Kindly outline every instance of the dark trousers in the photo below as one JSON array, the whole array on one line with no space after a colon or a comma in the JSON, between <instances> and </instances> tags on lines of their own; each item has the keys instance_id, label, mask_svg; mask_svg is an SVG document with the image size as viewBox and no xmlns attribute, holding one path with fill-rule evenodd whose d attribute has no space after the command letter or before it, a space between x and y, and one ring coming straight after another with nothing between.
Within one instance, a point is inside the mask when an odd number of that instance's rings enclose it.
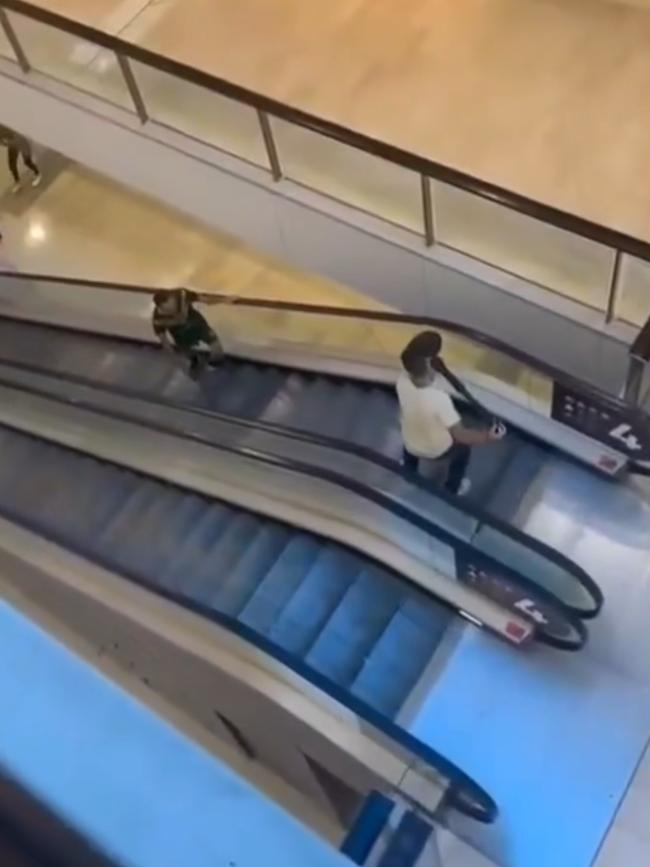
<instances>
[{"instance_id":1,"label":"dark trousers","mask_svg":"<svg viewBox=\"0 0 650 867\"><path fill-rule=\"evenodd\" d=\"M20 175L18 167L18 160L21 155L25 166L36 175L40 173L38 168L33 159L31 152L24 150L20 150L15 147L8 147L8 160L9 168L13 178L17 184L20 180Z\"/></svg>"},{"instance_id":2,"label":"dark trousers","mask_svg":"<svg viewBox=\"0 0 650 867\"><path fill-rule=\"evenodd\" d=\"M436 479L445 478L443 485L444 489L454 495L458 493L462 481L466 474L472 451L468 445L454 442L448 450L437 458L418 458L404 449L404 466L417 472L425 478Z\"/></svg>"}]
</instances>

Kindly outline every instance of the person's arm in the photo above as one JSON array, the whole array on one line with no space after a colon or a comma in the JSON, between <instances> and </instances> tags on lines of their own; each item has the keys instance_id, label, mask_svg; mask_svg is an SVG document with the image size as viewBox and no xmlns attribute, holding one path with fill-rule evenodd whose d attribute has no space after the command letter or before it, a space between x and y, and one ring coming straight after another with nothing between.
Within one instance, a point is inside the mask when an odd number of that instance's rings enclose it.
<instances>
[{"instance_id":1,"label":"person's arm","mask_svg":"<svg viewBox=\"0 0 650 867\"><path fill-rule=\"evenodd\" d=\"M436 408L436 414L448 430L453 440L459 443L470 446L484 444L498 438L493 433L491 429L485 430L478 430L470 428L464 425L449 395L445 393L442 399L438 398L438 405Z\"/></svg>"},{"instance_id":2,"label":"person's arm","mask_svg":"<svg viewBox=\"0 0 650 867\"><path fill-rule=\"evenodd\" d=\"M170 338L167 328L159 323L156 322L154 317L153 325L153 329L156 336L160 342L163 350L172 353L174 350L173 344Z\"/></svg>"},{"instance_id":3,"label":"person's arm","mask_svg":"<svg viewBox=\"0 0 650 867\"><path fill-rule=\"evenodd\" d=\"M469 446L485 444L495 439L490 429L484 430L480 430L469 428L460 422L448 429L454 441Z\"/></svg>"}]
</instances>

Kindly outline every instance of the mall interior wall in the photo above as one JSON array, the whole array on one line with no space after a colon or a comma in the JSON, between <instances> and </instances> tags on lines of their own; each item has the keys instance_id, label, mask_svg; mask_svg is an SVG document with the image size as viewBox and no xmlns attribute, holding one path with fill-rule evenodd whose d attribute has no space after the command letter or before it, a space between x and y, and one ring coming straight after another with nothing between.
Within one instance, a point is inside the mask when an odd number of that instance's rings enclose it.
<instances>
[{"instance_id":1,"label":"mall interior wall","mask_svg":"<svg viewBox=\"0 0 650 867\"><path fill-rule=\"evenodd\" d=\"M618 390L625 376L627 347L624 340L530 300L520 280L507 278L501 286L482 278L493 270L476 262L464 269L444 263L445 252L426 248L421 238L286 180L275 183L266 171L152 122L142 126L132 113L34 73L28 82L0 73L0 101L3 123L65 156L183 212L293 266L329 277L405 313L451 319L481 330L607 389Z\"/></svg>"}]
</instances>

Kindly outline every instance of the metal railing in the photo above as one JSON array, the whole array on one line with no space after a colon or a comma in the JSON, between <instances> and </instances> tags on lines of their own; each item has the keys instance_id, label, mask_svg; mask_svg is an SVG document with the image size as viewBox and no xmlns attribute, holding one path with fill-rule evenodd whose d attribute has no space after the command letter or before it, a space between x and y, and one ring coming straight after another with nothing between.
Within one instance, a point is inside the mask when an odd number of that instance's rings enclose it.
<instances>
[{"instance_id":1,"label":"metal railing","mask_svg":"<svg viewBox=\"0 0 650 867\"><path fill-rule=\"evenodd\" d=\"M0 24L8 45L4 55L14 58L21 76L44 73L126 108L144 125L161 124L263 166L274 181L292 180L400 226L421 237L423 245L449 247L599 311L605 324L619 319L641 326L650 312L650 251L650 243L532 199L278 101L115 36L21 0L0 0ZM316 168L296 163L296 152L306 153L310 148L296 148L291 136L317 136L317 147L326 150L324 164ZM172 83L186 88L180 95L183 109L171 112L161 103L161 90L169 90ZM105 55L101 63L95 55L86 63L69 60L80 40ZM54 33L74 40L74 44L47 47L49 37ZM224 104L243 113L233 124L223 114ZM192 112L192 102L199 90L206 99L200 112ZM360 188L372 177L377 188ZM359 159L367 161L367 171L359 171Z\"/></svg>"}]
</instances>

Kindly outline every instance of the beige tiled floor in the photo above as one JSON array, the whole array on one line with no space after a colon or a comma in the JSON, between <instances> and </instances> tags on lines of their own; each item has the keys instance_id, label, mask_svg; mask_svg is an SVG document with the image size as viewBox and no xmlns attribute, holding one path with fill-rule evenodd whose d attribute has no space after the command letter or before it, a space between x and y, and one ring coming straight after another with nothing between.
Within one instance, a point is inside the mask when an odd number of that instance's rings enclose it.
<instances>
[{"instance_id":1,"label":"beige tiled floor","mask_svg":"<svg viewBox=\"0 0 650 867\"><path fill-rule=\"evenodd\" d=\"M145 5L156 13L143 33L135 19L131 37L154 49L349 126L468 171L528 195L650 239L650 185L644 183L650 140L645 98L650 82L650 19L646 3L593 0L415 0L333 0L319 5L317 17L312 4L297 0L159 0ZM39 4L93 22L108 20L107 1L39 0ZM129 25L121 33L129 39Z\"/></svg>"},{"instance_id":2,"label":"beige tiled floor","mask_svg":"<svg viewBox=\"0 0 650 867\"><path fill-rule=\"evenodd\" d=\"M27 188L17 196L9 196L10 179L3 156L0 151L0 205L2 210L1 227L6 239L4 255L22 270L156 286L194 285L205 291L224 291L242 296L276 298L304 302L366 307L378 307L373 300L332 281L297 271L274 259L252 250L236 239L206 228L173 211L78 166L70 165L56 157L47 156L44 165L44 183L37 191Z\"/></svg>"}]
</instances>

